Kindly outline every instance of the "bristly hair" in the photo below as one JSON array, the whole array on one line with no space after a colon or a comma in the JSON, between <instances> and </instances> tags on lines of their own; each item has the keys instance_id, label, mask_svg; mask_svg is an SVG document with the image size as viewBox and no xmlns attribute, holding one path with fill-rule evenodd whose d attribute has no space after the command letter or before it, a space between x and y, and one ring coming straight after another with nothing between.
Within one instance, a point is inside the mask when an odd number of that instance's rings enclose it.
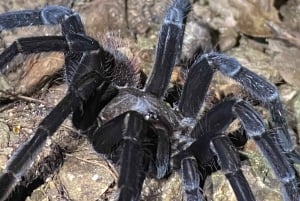
<instances>
[{"instance_id":1,"label":"bristly hair","mask_svg":"<svg viewBox=\"0 0 300 201\"><path fill-rule=\"evenodd\" d=\"M118 86L122 86L137 87L140 83L140 73L141 71L137 61L136 57L131 55L130 54L129 46L127 41L121 38L119 33L109 32L105 34L98 37L100 44L102 44L105 50L112 54L114 57L108 60L107 65L105 65L103 71L108 78L115 84Z\"/></svg>"}]
</instances>

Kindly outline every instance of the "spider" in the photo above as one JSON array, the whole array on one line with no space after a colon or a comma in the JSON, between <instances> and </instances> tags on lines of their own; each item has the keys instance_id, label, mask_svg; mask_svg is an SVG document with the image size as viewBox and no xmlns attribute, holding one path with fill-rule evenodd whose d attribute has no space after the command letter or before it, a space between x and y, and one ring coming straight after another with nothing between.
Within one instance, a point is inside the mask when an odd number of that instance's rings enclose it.
<instances>
[{"instance_id":1,"label":"spider","mask_svg":"<svg viewBox=\"0 0 300 201\"><path fill-rule=\"evenodd\" d=\"M281 183L281 188L284 200L300 200L295 172L289 160L299 163L299 158L292 145L282 107L276 88L264 79L244 67L236 60L222 53L212 52L198 55L191 66L178 103L167 103L166 99L171 72L181 51L185 25L190 8L188 0L174 0L166 12L159 35L155 60L151 74L142 88L136 87L134 79L112 81L116 69L127 68L131 65L126 57L115 52L105 49L95 40L86 35L79 15L68 8L59 6L48 6L43 9L10 12L0 15L0 30L26 26L61 24L62 36L44 36L18 39L0 55L0 70L4 75L10 69L4 68L19 52L24 54L55 51L65 52L65 72L69 87L66 95L39 125L33 136L17 149L7 163L6 168L0 178L0 200L5 200L23 175L29 169L32 162L43 147L47 138L52 136L65 119L71 114L74 127L87 137L96 152L103 154L120 166L119 175L117 200L139 200L145 177L150 176L158 179L166 177L172 171L180 171L185 200L205 200L202 189L206 176L205 171L206 167L219 167L227 177L238 200L251 201L255 198L241 170L240 160L231 138L223 133L234 119L239 119L248 138L254 140L276 176ZM199 118L198 115L214 73L217 70L238 82L256 99L266 106L270 111L272 120L272 128L268 129L260 116L249 103L240 99L225 100L215 106ZM134 78L135 72L128 73Z\"/></svg>"}]
</instances>

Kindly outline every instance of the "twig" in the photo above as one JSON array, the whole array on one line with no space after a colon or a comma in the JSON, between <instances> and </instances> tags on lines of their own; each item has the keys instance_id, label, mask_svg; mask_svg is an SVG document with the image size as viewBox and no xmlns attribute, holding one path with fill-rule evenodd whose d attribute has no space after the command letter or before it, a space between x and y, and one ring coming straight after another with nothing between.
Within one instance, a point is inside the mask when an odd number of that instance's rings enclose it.
<instances>
[{"instance_id":1,"label":"twig","mask_svg":"<svg viewBox=\"0 0 300 201\"><path fill-rule=\"evenodd\" d=\"M16 95L15 97L18 99L24 100L30 102L40 103L46 105L48 104L44 101L39 100L34 98L21 95Z\"/></svg>"},{"instance_id":2,"label":"twig","mask_svg":"<svg viewBox=\"0 0 300 201\"><path fill-rule=\"evenodd\" d=\"M108 162L108 166L110 167L108 167L105 165L98 162L91 161L80 157L75 156L71 154L66 153L66 155L74 158L81 161L94 165L102 167L110 173L116 182L118 179L118 174L114 168L115 167L111 166Z\"/></svg>"},{"instance_id":3,"label":"twig","mask_svg":"<svg viewBox=\"0 0 300 201\"><path fill-rule=\"evenodd\" d=\"M296 47L300 48L300 34L298 33L286 30L286 28L284 28L278 24L275 23L270 21L271 22L267 22L267 28L268 26L274 35L273 38L283 40L287 42L292 45L296 46Z\"/></svg>"},{"instance_id":4,"label":"twig","mask_svg":"<svg viewBox=\"0 0 300 201\"><path fill-rule=\"evenodd\" d=\"M34 98L22 95L16 94L6 91L0 90L0 93L2 93L9 97L11 99L18 99L23 100L29 102L40 103L45 105L48 104L44 101L39 100Z\"/></svg>"}]
</instances>

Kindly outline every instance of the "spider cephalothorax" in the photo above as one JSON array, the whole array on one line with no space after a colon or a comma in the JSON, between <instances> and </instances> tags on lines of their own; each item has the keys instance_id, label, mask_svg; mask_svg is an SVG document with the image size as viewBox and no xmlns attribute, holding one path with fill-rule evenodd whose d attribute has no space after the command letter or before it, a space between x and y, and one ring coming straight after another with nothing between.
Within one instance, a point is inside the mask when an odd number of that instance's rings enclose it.
<instances>
[{"instance_id":1,"label":"spider cephalothorax","mask_svg":"<svg viewBox=\"0 0 300 201\"><path fill-rule=\"evenodd\" d=\"M33 136L18 149L8 162L6 168L0 178L0 200L6 199L45 143L46 139L53 134L65 119L72 113L72 121L75 127L88 138L96 152L106 155L120 166L120 173L118 184L119 192L116 200L139 200L144 180L148 176L159 178L165 177L172 171L180 170L185 200L203 200L202 187L206 177L204 169L208 167L218 167L223 170L231 185L238 200L255 200L250 188L242 172L239 158L231 140L224 132L234 119L239 119L248 137L254 140L281 183L284 200L300 200L295 173L287 158L299 159L292 146L281 104L276 88L264 79L240 65L238 61L221 53L212 52L197 56L190 68L177 104L164 102L172 70L181 51L186 18L191 6L187 0L174 0L166 13L159 36L155 61L152 71L145 85L140 89L129 83L117 83L111 80L110 73L115 71L120 60L108 50L103 48L97 41L85 35L85 31L78 14L67 8L58 6L48 6L41 10L17 11L0 15L0 29L7 29L25 26L62 24L62 36L47 36L18 39L0 55L0 67L2 74L6 73L5 65L18 53L34 53L48 51L61 51L65 53L65 70L69 88L66 95L40 124ZM240 83L253 97L269 108L274 129L266 128L260 116L249 103L239 99L226 100L216 105L198 119L198 114L203 102L213 75L217 70ZM270 137L270 133L277 136Z\"/></svg>"}]
</instances>

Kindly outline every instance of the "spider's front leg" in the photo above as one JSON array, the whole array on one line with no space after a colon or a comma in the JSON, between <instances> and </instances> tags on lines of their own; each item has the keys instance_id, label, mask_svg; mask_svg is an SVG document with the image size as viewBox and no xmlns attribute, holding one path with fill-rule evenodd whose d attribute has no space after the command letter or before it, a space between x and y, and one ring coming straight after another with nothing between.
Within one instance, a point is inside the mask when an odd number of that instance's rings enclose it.
<instances>
[{"instance_id":1,"label":"spider's front leg","mask_svg":"<svg viewBox=\"0 0 300 201\"><path fill-rule=\"evenodd\" d=\"M44 36L28 38L21 38L17 40L4 50L0 56L0 69L4 74L7 69L5 69L6 64L12 60L17 54L21 53L26 54L57 51L64 52L68 52L70 51L80 53L87 51L98 50L99 46L98 42L91 38L83 35L75 34L71 34L66 36ZM70 66L67 68L71 68Z\"/></svg>"},{"instance_id":2,"label":"spider's front leg","mask_svg":"<svg viewBox=\"0 0 300 201\"><path fill-rule=\"evenodd\" d=\"M62 123L69 115L71 113L84 105L85 101L89 99L91 95L95 92L96 88L103 85L107 80L102 74L99 67L104 65L108 62L106 57L108 53L99 45L98 49L90 52L85 52L73 77L73 82L71 82L68 91L66 95L58 104L42 121L39 125L34 135L17 150L9 160L3 173L0 177L0 199L1 201L7 198L14 187L31 165L32 162L43 147L47 138L53 135L54 133Z\"/></svg>"},{"instance_id":3,"label":"spider's front leg","mask_svg":"<svg viewBox=\"0 0 300 201\"><path fill-rule=\"evenodd\" d=\"M161 130L153 127L151 123L145 120L144 116L134 111L129 111L120 115L106 123L102 126L95 129L93 133L89 135L90 140L96 152L104 154L110 158L115 162L120 164L120 174L118 182L119 193L118 198L119 201L124 200L124 201L131 200L139 200L144 180L146 176L146 173L155 174L157 178L164 176L169 166L170 148L168 139L164 138L166 130ZM150 169L155 166L155 169Z\"/></svg>"},{"instance_id":4,"label":"spider's front leg","mask_svg":"<svg viewBox=\"0 0 300 201\"><path fill-rule=\"evenodd\" d=\"M127 112L112 120L96 131L91 141L95 150L99 153L108 154L112 154L119 145L122 150L119 156L120 168L120 173L119 177L118 184L119 191L118 200L138 200L142 187L143 182L145 178L145 175L147 164L145 164L146 160L144 160L145 154L143 144L144 138L148 135L149 129L145 121L143 116L136 112Z\"/></svg>"},{"instance_id":5,"label":"spider's front leg","mask_svg":"<svg viewBox=\"0 0 300 201\"><path fill-rule=\"evenodd\" d=\"M30 10L14 11L5 13L0 15L0 32L4 30L16 28L21 27L29 26L48 25L52 25L61 24L66 16L77 15L72 10L66 7L60 6L48 6L40 10Z\"/></svg>"},{"instance_id":6,"label":"spider's front leg","mask_svg":"<svg viewBox=\"0 0 300 201\"><path fill-rule=\"evenodd\" d=\"M183 38L184 34L185 26L187 15L190 10L190 6L189 1L185 0L175 0L172 6L168 9L161 28L157 45L156 55L154 65L151 73L146 83L144 90L159 97L163 96L168 86L173 68L175 64L176 60L180 55Z\"/></svg>"},{"instance_id":7,"label":"spider's front leg","mask_svg":"<svg viewBox=\"0 0 300 201\"><path fill-rule=\"evenodd\" d=\"M61 24L62 34L64 36L71 34L85 35L85 31L79 15L75 12L69 8L61 6L48 6L44 8L39 10L27 10L8 12L0 15L0 32L4 30L22 27L28 26L49 25L54 25ZM72 52L72 50L67 51L69 52L64 52L65 56L65 69L67 81L71 82L71 77L79 62L82 56L82 52ZM6 69L4 64L8 62L18 53L23 53L23 51L11 46L8 50L1 54L0 59L0 72L5 74L9 69ZM48 43L50 51L56 51L55 44ZM36 42L35 39L30 40L30 38L26 40L29 42ZM38 41L43 40L41 37ZM14 43L18 44L18 41ZM30 51L25 53L31 53ZM54 48L52 50L50 48Z\"/></svg>"}]
</instances>

